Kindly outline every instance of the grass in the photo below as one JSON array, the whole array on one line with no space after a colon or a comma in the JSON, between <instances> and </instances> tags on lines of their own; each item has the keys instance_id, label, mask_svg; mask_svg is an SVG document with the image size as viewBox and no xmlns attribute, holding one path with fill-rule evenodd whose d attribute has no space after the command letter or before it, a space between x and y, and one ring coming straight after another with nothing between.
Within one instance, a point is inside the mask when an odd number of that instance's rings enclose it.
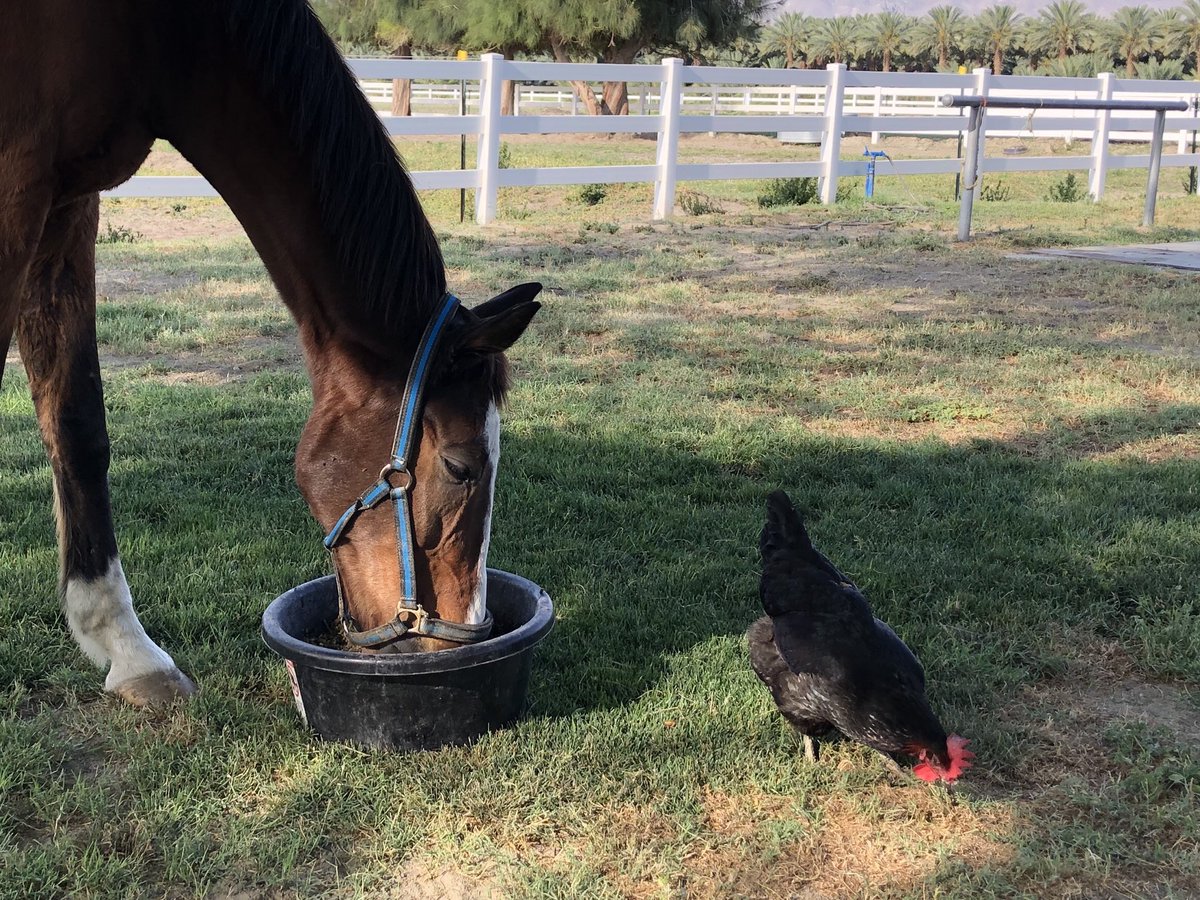
<instances>
[{"instance_id":1,"label":"grass","mask_svg":"<svg viewBox=\"0 0 1200 900\"><path fill-rule=\"evenodd\" d=\"M485 231L455 225L456 205L432 205L455 290L475 301L520 280L544 280L546 305L513 354L517 382L506 414L491 563L534 579L554 597L559 622L535 661L529 717L471 747L404 756L317 743L298 724L284 670L257 637L260 612L277 593L328 568L318 533L292 483L291 454L310 401L290 323L244 238L222 231L223 209L200 201L165 216L152 204L105 204L105 220L141 232L139 242L100 245L100 331L114 452L112 486L124 561L145 625L204 688L194 703L158 714L133 711L102 695L100 677L74 649L57 607L49 473L19 365L10 364L0 396L0 522L0 795L0 897L388 896L419 887L543 897L756 896L1190 896L1200 889L1194 792L1200 769L1200 631L1193 588L1200 569L1200 307L1189 275L1061 260L1033 263L1008 258L1042 229L1080 243L1187 236L1196 201L1165 197L1161 231L1137 232L1125 204L990 203L976 243L952 245L953 210L907 226L886 206L742 213L721 184L704 186L728 211L650 227L629 186L615 185L597 207L549 202L524 221ZM815 538L925 661L934 705L950 728L974 738L979 764L958 791L892 782L866 750L836 743L810 768L747 666L741 633L758 612L756 541L766 492L784 486L809 514Z\"/></svg>"}]
</instances>

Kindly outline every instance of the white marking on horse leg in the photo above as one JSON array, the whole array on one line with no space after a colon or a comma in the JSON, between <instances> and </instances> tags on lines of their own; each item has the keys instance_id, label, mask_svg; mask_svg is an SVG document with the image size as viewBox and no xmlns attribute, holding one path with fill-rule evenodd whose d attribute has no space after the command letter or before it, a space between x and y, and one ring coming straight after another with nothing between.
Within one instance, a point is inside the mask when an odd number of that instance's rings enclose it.
<instances>
[{"instance_id":1,"label":"white marking on horse leg","mask_svg":"<svg viewBox=\"0 0 1200 900\"><path fill-rule=\"evenodd\" d=\"M126 681L156 672L175 672L174 659L149 638L134 611L130 592L119 558L114 556L105 575L95 579L67 578L63 592L63 606L70 629L81 649L98 667L111 662L104 686L110 691Z\"/></svg>"},{"instance_id":2,"label":"white marking on horse leg","mask_svg":"<svg viewBox=\"0 0 1200 900\"><path fill-rule=\"evenodd\" d=\"M500 456L500 418L497 406L493 402L486 413L485 430L488 457L491 462L491 474L488 486L488 501L486 517L484 523L479 562L476 574L476 588L466 618L467 624L477 624L483 622L486 616L487 575L486 571L488 548L489 550L495 488Z\"/></svg>"}]
</instances>

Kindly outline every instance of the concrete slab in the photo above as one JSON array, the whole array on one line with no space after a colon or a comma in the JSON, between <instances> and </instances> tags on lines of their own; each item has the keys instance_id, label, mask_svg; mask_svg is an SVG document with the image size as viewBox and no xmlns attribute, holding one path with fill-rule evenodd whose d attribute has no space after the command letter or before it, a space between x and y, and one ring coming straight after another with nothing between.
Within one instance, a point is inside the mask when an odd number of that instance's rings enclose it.
<instances>
[{"instance_id":1,"label":"concrete slab","mask_svg":"<svg viewBox=\"0 0 1200 900\"><path fill-rule=\"evenodd\" d=\"M1137 264L1185 270L1200 271L1200 241L1169 243L1116 246L1057 248L1039 249L1020 254L1018 258L1068 258L1091 259L1113 263Z\"/></svg>"}]
</instances>

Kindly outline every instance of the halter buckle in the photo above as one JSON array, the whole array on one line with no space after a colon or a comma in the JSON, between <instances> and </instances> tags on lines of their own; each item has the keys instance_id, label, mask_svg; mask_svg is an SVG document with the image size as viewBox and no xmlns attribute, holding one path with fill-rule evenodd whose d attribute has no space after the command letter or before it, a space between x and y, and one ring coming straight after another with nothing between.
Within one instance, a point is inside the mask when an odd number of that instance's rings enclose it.
<instances>
[{"instance_id":1,"label":"halter buckle","mask_svg":"<svg viewBox=\"0 0 1200 900\"><path fill-rule=\"evenodd\" d=\"M415 608L405 606L398 608L396 618L409 632L423 634L426 621L430 618L429 613L418 603Z\"/></svg>"}]
</instances>

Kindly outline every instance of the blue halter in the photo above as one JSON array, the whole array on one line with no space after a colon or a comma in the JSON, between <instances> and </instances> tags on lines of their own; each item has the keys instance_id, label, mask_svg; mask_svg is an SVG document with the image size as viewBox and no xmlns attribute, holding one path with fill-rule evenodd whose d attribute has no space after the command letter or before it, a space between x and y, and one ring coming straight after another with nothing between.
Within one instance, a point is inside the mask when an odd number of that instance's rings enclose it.
<instances>
[{"instance_id":1,"label":"blue halter","mask_svg":"<svg viewBox=\"0 0 1200 900\"><path fill-rule=\"evenodd\" d=\"M401 581L401 590L395 618L382 626L366 631L357 631L343 598L341 580L337 578L340 620L345 637L353 645L365 648L379 648L395 642L411 633L459 643L475 643L486 639L492 630L493 620L489 611L480 624L456 623L433 617L417 602L413 534L409 496L414 480L408 466L418 422L423 406L423 397L431 361L447 325L460 305L458 298L448 293L427 325L408 375L393 444L392 459L383 468L377 481L363 492L337 521L322 541L330 553L361 512L375 507L388 499L393 500Z\"/></svg>"}]
</instances>

